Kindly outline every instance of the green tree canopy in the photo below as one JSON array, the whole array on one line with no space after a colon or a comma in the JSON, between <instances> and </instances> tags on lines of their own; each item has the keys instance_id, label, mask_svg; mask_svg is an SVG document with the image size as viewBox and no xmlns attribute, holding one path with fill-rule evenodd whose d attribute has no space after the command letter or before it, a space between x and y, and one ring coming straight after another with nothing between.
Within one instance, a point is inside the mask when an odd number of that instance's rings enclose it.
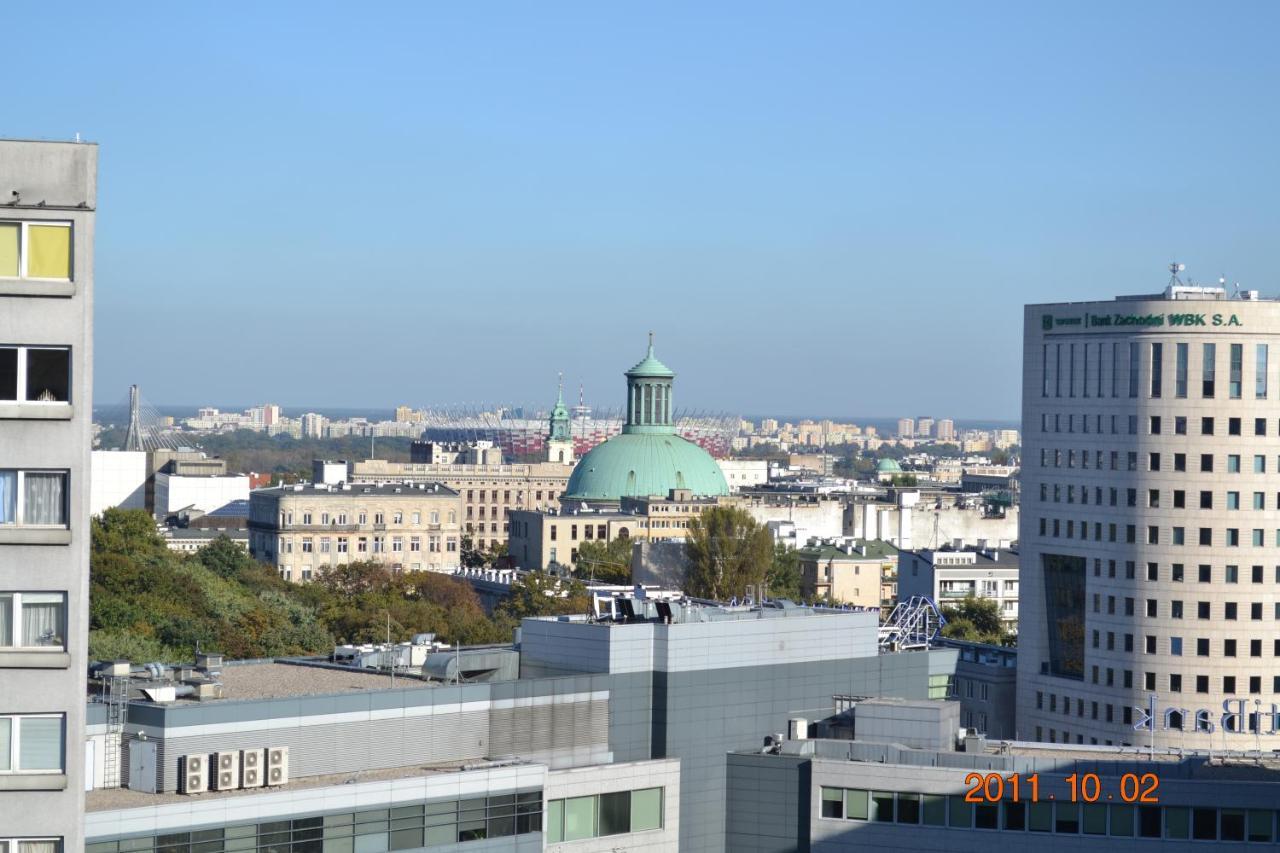
<instances>
[{"instance_id":1,"label":"green tree canopy","mask_svg":"<svg viewBox=\"0 0 1280 853\"><path fill-rule=\"evenodd\" d=\"M744 510L738 507L714 506L707 509L690 522L685 547L690 566L686 590L692 596L716 600L745 595L748 585L757 588L764 581L773 563L774 546L767 528L760 525Z\"/></svg>"},{"instance_id":2,"label":"green tree canopy","mask_svg":"<svg viewBox=\"0 0 1280 853\"><path fill-rule=\"evenodd\" d=\"M634 541L628 537L618 537L607 543L601 540L584 541L578 548L578 556L575 564L578 576L607 583L626 584L631 583L631 560Z\"/></svg>"},{"instance_id":3,"label":"green tree canopy","mask_svg":"<svg viewBox=\"0 0 1280 853\"><path fill-rule=\"evenodd\" d=\"M498 614L516 620L527 617L579 614L587 614L591 607L591 599L584 586L578 581L568 578L558 578L540 571L526 573L513 584L511 596L497 607Z\"/></svg>"},{"instance_id":4,"label":"green tree canopy","mask_svg":"<svg viewBox=\"0 0 1280 853\"><path fill-rule=\"evenodd\" d=\"M788 548L781 541L774 544L773 557L766 579L768 593L771 598L785 598L798 601L801 596L801 573L799 567L799 557L795 550Z\"/></svg>"},{"instance_id":5,"label":"green tree canopy","mask_svg":"<svg viewBox=\"0 0 1280 853\"><path fill-rule=\"evenodd\" d=\"M954 604L948 604L942 608L942 614L948 620L942 631L944 636L956 639L963 639L995 644L1002 644L1007 640L1007 634L996 603L992 600L970 595Z\"/></svg>"}]
</instances>

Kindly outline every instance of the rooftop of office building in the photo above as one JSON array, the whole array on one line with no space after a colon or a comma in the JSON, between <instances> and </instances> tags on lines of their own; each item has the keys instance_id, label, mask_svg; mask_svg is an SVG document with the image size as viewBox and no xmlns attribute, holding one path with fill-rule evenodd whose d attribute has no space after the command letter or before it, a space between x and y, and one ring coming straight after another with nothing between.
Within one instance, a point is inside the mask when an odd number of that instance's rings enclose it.
<instances>
[{"instance_id":1,"label":"rooftop of office building","mask_svg":"<svg viewBox=\"0 0 1280 853\"><path fill-rule=\"evenodd\" d=\"M215 799L258 795L275 791L295 791L361 783L390 781L529 763L515 760L487 761L480 760L462 763L455 761L427 765L417 764L381 769L292 778L287 784L271 788L238 788L227 790L209 790L198 795L201 802ZM191 795L175 791L165 792L151 792L126 788L97 788L86 793L86 810L93 812L156 806L172 803L192 802Z\"/></svg>"}]
</instances>

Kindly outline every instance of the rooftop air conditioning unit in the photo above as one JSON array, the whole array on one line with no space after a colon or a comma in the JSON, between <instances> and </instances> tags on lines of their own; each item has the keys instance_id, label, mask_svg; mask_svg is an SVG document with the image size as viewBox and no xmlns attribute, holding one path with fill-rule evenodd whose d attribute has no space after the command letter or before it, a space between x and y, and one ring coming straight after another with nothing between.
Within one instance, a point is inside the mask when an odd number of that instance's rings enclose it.
<instances>
[{"instance_id":1,"label":"rooftop air conditioning unit","mask_svg":"<svg viewBox=\"0 0 1280 853\"><path fill-rule=\"evenodd\" d=\"M238 750L232 751L221 751L213 753L213 789L220 791L238 789L240 785L241 774L240 769L241 756Z\"/></svg>"},{"instance_id":2,"label":"rooftop air conditioning unit","mask_svg":"<svg viewBox=\"0 0 1280 853\"><path fill-rule=\"evenodd\" d=\"M289 774L289 752L288 747L273 747L266 750L266 777L265 784L269 786L279 786L287 783Z\"/></svg>"},{"instance_id":3,"label":"rooftop air conditioning unit","mask_svg":"<svg viewBox=\"0 0 1280 853\"><path fill-rule=\"evenodd\" d=\"M241 755L241 782L243 788L257 788L265 785L265 750L261 748L244 750Z\"/></svg>"},{"instance_id":4,"label":"rooftop air conditioning unit","mask_svg":"<svg viewBox=\"0 0 1280 853\"><path fill-rule=\"evenodd\" d=\"M204 754L192 754L179 757L179 792L185 794L203 793L208 791L208 756Z\"/></svg>"}]
</instances>

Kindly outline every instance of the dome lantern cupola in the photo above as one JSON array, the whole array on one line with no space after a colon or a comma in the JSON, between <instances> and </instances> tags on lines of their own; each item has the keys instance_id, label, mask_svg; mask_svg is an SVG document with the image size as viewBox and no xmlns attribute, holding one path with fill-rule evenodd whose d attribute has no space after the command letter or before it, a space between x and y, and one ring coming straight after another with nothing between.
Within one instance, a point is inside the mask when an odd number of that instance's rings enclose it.
<instances>
[{"instance_id":1,"label":"dome lantern cupola","mask_svg":"<svg viewBox=\"0 0 1280 853\"><path fill-rule=\"evenodd\" d=\"M627 386L627 415L623 433L674 433L674 426L672 415L672 389L675 373L654 356L653 332L649 332L648 350L645 358L626 372Z\"/></svg>"}]
</instances>

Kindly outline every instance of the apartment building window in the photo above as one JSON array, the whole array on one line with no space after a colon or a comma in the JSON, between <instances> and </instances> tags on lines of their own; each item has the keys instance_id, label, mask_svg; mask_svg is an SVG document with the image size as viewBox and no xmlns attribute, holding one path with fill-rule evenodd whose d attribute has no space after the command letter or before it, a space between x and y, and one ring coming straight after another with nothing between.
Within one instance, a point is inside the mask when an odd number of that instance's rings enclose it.
<instances>
[{"instance_id":1,"label":"apartment building window","mask_svg":"<svg viewBox=\"0 0 1280 853\"><path fill-rule=\"evenodd\" d=\"M62 853L62 846L61 839L51 838L13 838L11 839L0 839L0 853Z\"/></svg>"},{"instance_id":2,"label":"apartment building window","mask_svg":"<svg viewBox=\"0 0 1280 853\"><path fill-rule=\"evenodd\" d=\"M23 222L5 221L0 223L0 278L18 278L52 280L69 280L71 276L71 243L72 231L70 222Z\"/></svg>"},{"instance_id":3,"label":"apartment building window","mask_svg":"<svg viewBox=\"0 0 1280 853\"><path fill-rule=\"evenodd\" d=\"M428 544L429 552L434 553L440 552L440 547L441 537L438 535L430 535L428 538Z\"/></svg>"},{"instance_id":4,"label":"apartment building window","mask_svg":"<svg viewBox=\"0 0 1280 853\"><path fill-rule=\"evenodd\" d=\"M440 524L440 514L438 510L433 510L430 514L430 524Z\"/></svg>"},{"instance_id":5,"label":"apartment building window","mask_svg":"<svg viewBox=\"0 0 1280 853\"><path fill-rule=\"evenodd\" d=\"M348 537L337 537L337 553L348 553L348 548L349 544Z\"/></svg>"},{"instance_id":6,"label":"apartment building window","mask_svg":"<svg viewBox=\"0 0 1280 853\"><path fill-rule=\"evenodd\" d=\"M66 598L65 593L42 592L0 592L0 650L65 650Z\"/></svg>"},{"instance_id":7,"label":"apartment building window","mask_svg":"<svg viewBox=\"0 0 1280 853\"><path fill-rule=\"evenodd\" d=\"M319 549L320 553L331 553L331 540L328 536L319 538Z\"/></svg>"},{"instance_id":8,"label":"apartment building window","mask_svg":"<svg viewBox=\"0 0 1280 853\"><path fill-rule=\"evenodd\" d=\"M19 774L55 774L63 772L63 714L47 714L43 715L12 715L0 716L0 775Z\"/></svg>"},{"instance_id":9,"label":"apartment building window","mask_svg":"<svg viewBox=\"0 0 1280 853\"><path fill-rule=\"evenodd\" d=\"M312 513L309 511L307 511L302 514L302 524L305 526L310 526L312 523Z\"/></svg>"},{"instance_id":10,"label":"apartment building window","mask_svg":"<svg viewBox=\"0 0 1280 853\"><path fill-rule=\"evenodd\" d=\"M421 523L421 512L413 512L411 518L412 524L416 526Z\"/></svg>"},{"instance_id":11,"label":"apartment building window","mask_svg":"<svg viewBox=\"0 0 1280 853\"><path fill-rule=\"evenodd\" d=\"M0 525L59 527L66 527L68 523L68 512L67 497L68 476L67 472L14 469L0 469Z\"/></svg>"},{"instance_id":12,"label":"apartment building window","mask_svg":"<svg viewBox=\"0 0 1280 853\"><path fill-rule=\"evenodd\" d=\"M70 350L65 348L5 346L0 348L0 402L47 403L65 403L70 401Z\"/></svg>"},{"instance_id":13,"label":"apartment building window","mask_svg":"<svg viewBox=\"0 0 1280 853\"><path fill-rule=\"evenodd\" d=\"M301 549L302 553L313 553L313 541L311 537L303 537L301 545Z\"/></svg>"}]
</instances>

